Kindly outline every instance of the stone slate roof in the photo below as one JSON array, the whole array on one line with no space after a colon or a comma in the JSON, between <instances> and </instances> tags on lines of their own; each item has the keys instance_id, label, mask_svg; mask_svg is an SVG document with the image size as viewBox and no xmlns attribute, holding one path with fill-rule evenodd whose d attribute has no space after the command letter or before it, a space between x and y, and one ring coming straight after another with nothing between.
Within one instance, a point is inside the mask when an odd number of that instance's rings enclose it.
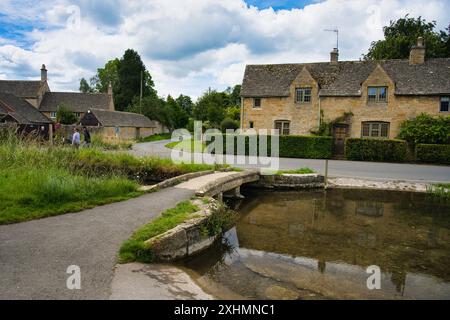
<instances>
[{"instance_id":1,"label":"stone slate roof","mask_svg":"<svg viewBox=\"0 0 450 320\"><path fill-rule=\"evenodd\" d=\"M43 112L56 112L59 105L63 104L67 106L72 112L87 112L88 110L93 108L98 109L103 109L108 110L110 98L108 94L104 93L94 93L96 94L88 93L62 92L47 92L44 96L39 108Z\"/></svg>"},{"instance_id":2,"label":"stone slate roof","mask_svg":"<svg viewBox=\"0 0 450 320\"><path fill-rule=\"evenodd\" d=\"M361 85L379 64L396 84L395 94L402 95L427 95L450 94L450 58L441 58L439 59L428 59L423 65L410 65L408 60L359 61L344 61L334 65L328 62L320 63L292 64L264 65L248 65L246 68L241 93L242 97L286 97L290 95L289 89L291 84L305 67L319 84L321 96L360 96Z\"/></svg>"},{"instance_id":3,"label":"stone slate roof","mask_svg":"<svg viewBox=\"0 0 450 320\"><path fill-rule=\"evenodd\" d=\"M9 93L21 98L35 98L37 95L39 90L44 83L40 81L27 81L5 80L0 80L0 93Z\"/></svg>"},{"instance_id":4,"label":"stone slate roof","mask_svg":"<svg viewBox=\"0 0 450 320\"><path fill-rule=\"evenodd\" d=\"M11 94L5 93L0 93L0 114L9 115L15 119L20 124L37 124L52 123L52 121L45 116L38 110L26 101Z\"/></svg>"},{"instance_id":5,"label":"stone slate roof","mask_svg":"<svg viewBox=\"0 0 450 320\"><path fill-rule=\"evenodd\" d=\"M155 123L145 116L140 114L125 112L113 111L98 109L91 109L91 112L102 126L107 127L129 127L148 128L152 128L156 127ZM83 118L81 122L83 125Z\"/></svg>"}]
</instances>

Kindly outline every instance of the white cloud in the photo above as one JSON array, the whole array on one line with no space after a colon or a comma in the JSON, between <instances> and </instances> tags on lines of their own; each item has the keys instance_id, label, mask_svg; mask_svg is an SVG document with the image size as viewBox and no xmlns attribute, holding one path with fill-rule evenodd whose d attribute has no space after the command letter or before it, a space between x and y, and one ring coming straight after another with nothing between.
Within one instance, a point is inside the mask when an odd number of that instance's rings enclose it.
<instances>
[{"instance_id":1,"label":"white cloud","mask_svg":"<svg viewBox=\"0 0 450 320\"><path fill-rule=\"evenodd\" d=\"M335 26L339 26L341 59L357 59L366 52L372 41L382 38L382 26L408 13L416 17L420 15L429 21L436 20L442 30L448 22L449 2L444 0L413 1L399 0L330 0L313 4L301 9L275 11L271 9L259 10L254 7L249 7L241 0L136 0L132 1L120 0L98 1L76 0L51 0L51 5L34 0L20 1L5 0L0 3L0 12L7 15L9 21L25 21L38 27L26 33L27 41L33 45L19 48L18 39L6 40L7 35L0 33L0 74L2 78L39 78L40 64L45 63L49 70L50 85L53 90L78 90L79 78L92 76L98 68L110 59L121 56L126 48L134 48L139 52L150 71L161 95L177 95L181 93L198 96L209 87L221 89L241 82L245 65L252 63L276 63L326 61L335 43L334 35L322 30ZM80 7L80 21L75 12L68 10L74 5Z\"/></svg>"}]
</instances>

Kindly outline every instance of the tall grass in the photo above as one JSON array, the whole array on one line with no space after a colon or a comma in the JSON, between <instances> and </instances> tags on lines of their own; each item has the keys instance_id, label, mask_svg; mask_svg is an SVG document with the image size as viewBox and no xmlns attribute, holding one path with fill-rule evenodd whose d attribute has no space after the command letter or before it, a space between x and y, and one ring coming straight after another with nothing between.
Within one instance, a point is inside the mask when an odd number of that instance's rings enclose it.
<instances>
[{"instance_id":1,"label":"tall grass","mask_svg":"<svg viewBox=\"0 0 450 320\"><path fill-rule=\"evenodd\" d=\"M126 153L114 152L105 152L97 148L77 149L65 146L50 147L35 139L21 137L11 130L0 130L0 224L19 222L63 213L77 211L98 205L126 199L141 194L138 190L138 182L144 180L160 180L189 172L207 170L211 166L174 164L169 159L149 158L137 158Z\"/></svg>"}]
</instances>

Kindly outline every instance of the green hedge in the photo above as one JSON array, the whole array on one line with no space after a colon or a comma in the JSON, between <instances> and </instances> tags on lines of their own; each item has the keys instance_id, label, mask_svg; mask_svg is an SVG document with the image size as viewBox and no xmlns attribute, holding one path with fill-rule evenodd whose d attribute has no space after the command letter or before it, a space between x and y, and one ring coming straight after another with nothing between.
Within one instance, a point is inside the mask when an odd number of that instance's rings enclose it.
<instances>
[{"instance_id":1,"label":"green hedge","mask_svg":"<svg viewBox=\"0 0 450 320\"><path fill-rule=\"evenodd\" d=\"M332 157L332 153L333 137L307 136L279 136L279 156L289 158L297 158L320 159L328 159ZM245 155L249 155L249 147L250 135L244 135L245 141ZM237 146L238 148L237 140L238 136L234 136L234 155L238 154ZM267 136L268 153L270 154L271 150L271 136ZM224 153L226 153L226 140L227 136L223 136L224 141L223 145L224 149ZM257 150L258 156L261 150ZM260 136L258 136L258 141L259 143ZM261 136L262 137L266 138L265 136Z\"/></svg>"},{"instance_id":2,"label":"green hedge","mask_svg":"<svg viewBox=\"0 0 450 320\"><path fill-rule=\"evenodd\" d=\"M368 139L350 138L346 140L345 154L348 160L361 161L397 162L404 162L407 157L407 145L406 141L400 140L374 139Z\"/></svg>"},{"instance_id":3,"label":"green hedge","mask_svg":"<svg viewBox=\"0 0 450 320\"><path fill-rule=\"evenodd\" d=\"M425 163L450 164L450 145L425 144L418 144L416 147L416 157L417 161Z\"/></svg>"}]
</instances>

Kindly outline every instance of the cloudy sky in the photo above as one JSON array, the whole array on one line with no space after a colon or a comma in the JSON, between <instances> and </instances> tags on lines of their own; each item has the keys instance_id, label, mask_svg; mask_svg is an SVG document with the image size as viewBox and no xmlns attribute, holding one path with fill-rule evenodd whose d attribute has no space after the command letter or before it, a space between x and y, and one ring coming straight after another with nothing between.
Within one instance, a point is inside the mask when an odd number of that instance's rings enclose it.
<instances>
[{"instance_id":1,"label":"cloudy sky","mask_svg":"<svg viewBox=\"0 0 450 320\"><path fill-rule=\"evenodd\" d=\"M323 30L338 27L340 31L340 60L357 60L366 52L371 42L382 38L382 27L390 21L408 14L415 17L421 16L430 21L435 20L441 30L449 24L450 1L446 0L272 0L45 0L0 0L0 79L38 79L40 66L45 63L49 71L50 88L54 91L78 91L80 77L89 78L110 59L121 56L126 48L134 48L139 52L154 79L158 92L161 96L185 94L197 97L209 87L220 90L241 82L246 64L326 61L336 42L335 34Z\"/></svg>"}]
</instances>

